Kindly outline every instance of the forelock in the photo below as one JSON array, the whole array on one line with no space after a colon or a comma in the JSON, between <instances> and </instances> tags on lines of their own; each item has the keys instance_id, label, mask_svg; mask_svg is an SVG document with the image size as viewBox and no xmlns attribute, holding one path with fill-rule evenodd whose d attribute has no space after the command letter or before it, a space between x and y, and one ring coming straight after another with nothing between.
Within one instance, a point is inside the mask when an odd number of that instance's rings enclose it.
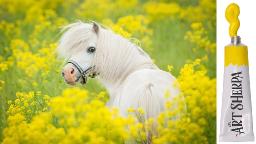
<instances>
[{"instance_id":1,"label":"forelock","mask_svg":"<svg viewBox=\"0 0 256 144\"><path fill-rule=\"evenodd\" d=\"M92 34L92 24L88 23L84 23L80 21L68 25L62 28L61 33L62 33L57 50L59 56L67 58L68 57L72 54L72 52L76 46L78 49L78 46L88 39L89 39L90 35L90 31Z\"/></svg>"}]
</instances>

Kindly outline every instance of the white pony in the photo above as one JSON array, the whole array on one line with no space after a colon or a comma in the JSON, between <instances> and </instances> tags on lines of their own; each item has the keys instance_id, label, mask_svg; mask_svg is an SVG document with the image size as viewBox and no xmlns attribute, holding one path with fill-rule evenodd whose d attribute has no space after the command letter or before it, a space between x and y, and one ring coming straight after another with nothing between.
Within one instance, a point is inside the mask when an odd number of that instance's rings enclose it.
<instances>
[{"instance_id":1,"label":"white pony","mask_svg":"<svg viewBox=\"0 0 256 144\"><path fill-rule=\"evenodd\" d=\"M136 109L141 108L143 109L145 118L157 117L159 113L165 109L165 102L171 99L179 94L179 90L174 86L175 78L169 73L161 70L154 64L149 56L139 47L123 37L109 30L102 27L95 23L89 23L77 22L67 26L57 49L60 55L68 59L68 62L63 69L62 75L67 83L73 85L77 82L86 83L87 77L97 77L103 84L106 88L110 96L110 99L107 104L109 106L118 108L122 116L127 116L129 107L130 108ZM168 90L171 95L167 100L164 95Z\"/></svg>"}]
</instances>

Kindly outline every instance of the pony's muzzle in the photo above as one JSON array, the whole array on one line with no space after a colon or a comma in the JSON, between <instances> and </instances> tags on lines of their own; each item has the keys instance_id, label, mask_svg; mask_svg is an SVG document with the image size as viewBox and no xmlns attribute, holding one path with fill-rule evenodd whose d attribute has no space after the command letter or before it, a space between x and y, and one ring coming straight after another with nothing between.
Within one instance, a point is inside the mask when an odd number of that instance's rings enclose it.
<instances>
[{"instance_id":1,"label":"pony's muzzle","mask_svg":"<svg viewBox=\"0 0 256 144\"><path fill-rule=\"evenodd\" d=\"M66 83L73 85L76 83L77 79L76 73L77 73L75 69L75 67L74 69L71 65L67 65L63 68L62 75L64 79L65 79Z\"/></svg>"}]
</instances>

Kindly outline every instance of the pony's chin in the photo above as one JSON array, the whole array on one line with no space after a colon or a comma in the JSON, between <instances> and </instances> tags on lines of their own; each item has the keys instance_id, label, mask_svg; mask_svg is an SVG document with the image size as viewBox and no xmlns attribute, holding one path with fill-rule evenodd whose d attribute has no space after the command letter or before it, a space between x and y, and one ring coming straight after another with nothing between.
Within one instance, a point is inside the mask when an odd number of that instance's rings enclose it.
<instances>
[{"instance_id":1,"label":"pony's chin","mask_svg":"<svg viewBox=\"0 0 256 144\"><path fill-rule=\"evenodd\" d=\"M76 85L77 81L78 80L72 81L67 81L65 78L65 82L70 85L74 85L72 86Z\"/></svg>"},{"instance_id":2,"label":"pony's chin","mask_svg":"<svg viewBox=\"0 0 256 144\"><path fill-rule=\"evenodd\" d=\"M66 83L73 86L76 85L76 82L67 82L66 80Z\"/></svg>"}]
</instances>

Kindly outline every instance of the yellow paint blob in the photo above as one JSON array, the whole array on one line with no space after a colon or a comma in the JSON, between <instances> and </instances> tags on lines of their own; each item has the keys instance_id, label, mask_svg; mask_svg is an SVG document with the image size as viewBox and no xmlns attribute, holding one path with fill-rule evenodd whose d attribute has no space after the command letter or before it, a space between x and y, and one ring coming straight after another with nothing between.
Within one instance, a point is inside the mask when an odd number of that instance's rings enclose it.
<instances>
[{"instance_id":1,"label":"yellow paint blob","mask_svg":"<svg viewBox=\"0 0 256 144\"><path fill-rule=\"evenodd\" d=\"M239 28L240 24L240 22L238 18L238 17L240 13L240 9L238 5L234 3L232 3L226 8L226 12L225 14L226 18L230 25L229 28L229 33L230 37L234 37L237 36L237 32Z\"/></svg>"}]
</instances>

